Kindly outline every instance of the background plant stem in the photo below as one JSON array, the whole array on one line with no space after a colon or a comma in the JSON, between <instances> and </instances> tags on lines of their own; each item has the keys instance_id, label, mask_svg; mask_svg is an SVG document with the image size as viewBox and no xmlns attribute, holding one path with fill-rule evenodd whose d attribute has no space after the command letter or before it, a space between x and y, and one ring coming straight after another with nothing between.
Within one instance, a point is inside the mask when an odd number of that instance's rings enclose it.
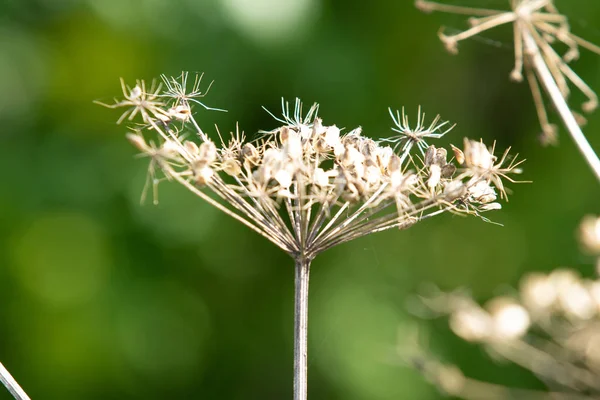
<instances>
[{"instance_id":1,"label":"background plant stem","mask_svg":"<svg viewBox=\"0 0 600 400\"><path fill-rule=\"evenodd\" d=\"M30 400L29 396L28 396L16 381L5 367L0 363L0 380L4 386L5 386L15 399L20 400Z\"/></svg>"},{"instance_id":2,"label":"background plant stem","mask_svg":"<svg viewBox=\"0 0 600 400\"><path fill-rule=\"evenodd\" d=\"M307 400L307 336L308 314L308 298L309 286L310 260L298 257L295 263L295 301L294 326L294 400Z\"/></svg>"}]
</instances>

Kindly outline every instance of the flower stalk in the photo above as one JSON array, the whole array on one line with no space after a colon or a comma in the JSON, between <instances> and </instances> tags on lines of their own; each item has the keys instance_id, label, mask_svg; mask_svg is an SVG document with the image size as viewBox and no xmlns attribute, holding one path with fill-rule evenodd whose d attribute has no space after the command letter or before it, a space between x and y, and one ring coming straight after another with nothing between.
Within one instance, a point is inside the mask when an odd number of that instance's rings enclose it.
<instances>
[{"instance_id":1,"label":"flower stalk","mask_svg":"<svg viewBox=\"0 0 600 400\"><path fill-rule=\"evenodd\" d=\"M294 288L295 292L294 333L294 400L302 400L307 399L307 371L308 331L308 303L309 283L310 267L311 261L302 257L298 257L295 262L295 283Z\"/></svg>"}]
</instances>

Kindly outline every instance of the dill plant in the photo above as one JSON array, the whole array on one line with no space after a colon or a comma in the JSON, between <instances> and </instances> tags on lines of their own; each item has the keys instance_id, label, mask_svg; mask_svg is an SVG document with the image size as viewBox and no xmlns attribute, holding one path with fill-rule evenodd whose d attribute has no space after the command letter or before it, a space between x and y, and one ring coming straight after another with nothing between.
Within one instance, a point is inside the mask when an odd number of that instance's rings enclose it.
<instances>
[{"instance_id":1,"label":"dill plant","mask_svg":"<svg viewBox=\"0 0 600 400\"><path fill-rule=\"evenodd\" d=\"M136 122L126 137L149 161L148 177L144 194L164 180L175 181L197 196L270 241L290 256L295 266L294 400L307 399L307 339L309 278L311 263L317 255L333 247L370 234L390 229L404 230L421 221L445 213L482 216L484 212L499 209L507 196L504 181L514 182L510 175L519 173L521 161L505 152L498 156L494 155L495 149L475 140L464 139L462 148L454 147L450 151L430 145L426 140L441 137L452 128L437 116L430 124L425 124L425 115L419 110L417 123L412 129L407 116L391 110L395 135L379 142L364 136L360 128L343 133L336 125L326 125L318 115L318 105L314 104L304 112L302 103L297 99L292 105L282 100L281 116L272 115L279 126L259 132L254 140L248 140L239 129L224 138L219 132L216 142L203 130L194 116L193 105L215 111L200 101L206 93L200 89L201 76L197 76L189 90L187 72L178 77L163 76L161 85L150 85L138 80L132 88L121 81L123 98L104 106L124 110L116 122Z\"/></svg>"}]
</instances>

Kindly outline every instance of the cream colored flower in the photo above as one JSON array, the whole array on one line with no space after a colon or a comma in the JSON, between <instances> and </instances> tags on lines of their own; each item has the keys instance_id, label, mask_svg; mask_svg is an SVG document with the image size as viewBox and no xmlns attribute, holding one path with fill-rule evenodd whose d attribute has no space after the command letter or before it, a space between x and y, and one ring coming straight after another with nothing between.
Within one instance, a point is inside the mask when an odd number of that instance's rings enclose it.
<instances>
[{"instance_id":1,"label":"cream colored flower","mask_svg":"<svg viewBox=\"0 0 600 400\"><path fill-rule=\"evenodd\" d=\"M130 108L119 121L141 115L146 128L128 137L138 150L151 158L152 187L162 180L155 176L159 169L168 180L175 180L203 199L267 238L293 257L313 258L326 249L368 234L394 228L404 229L418 221L448 211L475 215L496 208L494 185L505 195L501 180L516 170L501 165L505 157L499 163L481 142L465 141L465 164L456 174L457 167L447 161L447 150L431 146L425 147L424 138L437 138L451 129L446 122L440 123L438 116L427 128L420 110L416 128L412 131L405 116L396 120L396 131L410 139L398 154L391 147L363 136L360 127L345 134L335 125L325 125L317 115L318 105L314 104L303 114L301 101L297 100L292 110L287 102L282 102L282 116L274 118L282 124L275 129L264 131L258 140L247 142L238 129L227 141L220 136L220 145L215 144L201 128L195 119L191 107L193 102L211 110L197 99L207 94L200 90L200 75L189 92L187 86L187 74L183 73L179 79L162 77L167 90L145 93L145 83L139 81L132 90L123 85L125 99L109 106ZM423 158L409 154L413 144L422 151ZM159 142L158 146L148 145L144 135L156 136L150 143ZM200 142L191 141L195 136Z\"/></svg>"}]
</instances>

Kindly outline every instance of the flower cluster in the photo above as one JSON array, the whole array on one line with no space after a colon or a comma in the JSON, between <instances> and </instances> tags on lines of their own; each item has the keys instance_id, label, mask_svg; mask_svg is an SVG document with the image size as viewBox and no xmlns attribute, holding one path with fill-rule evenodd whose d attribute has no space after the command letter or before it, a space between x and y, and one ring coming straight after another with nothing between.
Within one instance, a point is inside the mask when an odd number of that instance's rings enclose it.
<instances>
[{"instance_id":1,"label":"flower cluster","mask_svg":"<svg viewBox=\"0 0 600 400\"><path fill-rule=\"evenodd\" d=\"M147 92L145 83L139 80L133 88L122 83L124 99L107 106L126 109L117 122L140 116L141 122L127 138L145 155L151 159L149 174L153 187L160 181L159 172L168 180L175 180L200 197L270 240L293 257L311 260L319 253L334 246L371 233L393 228L406 228L423 219L445 212L479 215L483 212L500 208L498 197L506 198L503 180L511 181L510 174L519 172L518 163L505 152L499 159L482 142L465 139L463 149L453 147L456 163L449 159L446 149L423 145L423 122L420 115L419 130L411 130L406 122L397 139L409 144L398 154L392 147L363 136L360 127L345 133L335 125L327 125L317 116L318 106L314 104L305 114L298 99L291 111L288 103L282 102L282 117L275 117L281 126L261 133L257 139L250 141L238 130L229 137L214 141L201 129L192 112L193 103L209 108L197 100L206 94L199 89L199 77L189 93L186 86L187 73L180 79L162 77L167 90L163 92L155 85ZM428 132L435 134L441 126L437 117ZM421 150L421 154L410 154L413 143Z\"/></svg>"},{"instance_id":2,"label":"flower cluster","mask_svg":"<svg viewBox=\"0 0 600 400\"><path fill-rule=\"evenodd\" d=\"M519 395L524 398L594 399L600 397L600 381L597 377L600 372L600 278L592 279L583 278L573 269L557 269L549 273L530 273L522 279L519 291L513 296L496 297L483 306L478 305L466 292L445 293L437 290L421 299L428 309L436 314L448 315L451 330L463 340L481 344L496 358L505 359L531 371L553 391L545 394L508 388L467 378L456 367L444 365L432 359L423 358L418 360L419 368L447 394L464 398L515 398ZM590 216L585 218L580 227L580 238L585 249L600 259L600 218ZM487 393L484 397L479 393Z\"/></svg>"},{"instance_id":3,"label":"flower cluster","mask_svg":"<svg viewBox=\"0 0 600 400\"><path fill-rule=\"evenodd\" d=\"M600 48L576 35L571 32L567 17L559 13L552 0L510 0L511 10L506 11L455 6L424 0L416 0L416 7L426 12L439 11L460 14L471 15L469 22L472 28L454 35L447 35L441 30L439 34L440 38L451 53L458 53L458 42L479 34L489 29L506 24L514 24L515 65L510 75L511 79L519 82L523 80L523 70L530 86L542 129L542 142L553 145L557 142L557 127L549 122L538 80L530 59L534 52L540 54L548 68L563 97L567 99L570 93L569 82L579 89L588 99L582 106L583 111L592 113L598 106L598 96L576 73L568 64L579 57L579 48L583 47L600 55ZM556 42L566 46L567 50L562 56L553 46ZM574 112L580 124L585 124L585 118Z\"/></svg>"}]
</instances>

